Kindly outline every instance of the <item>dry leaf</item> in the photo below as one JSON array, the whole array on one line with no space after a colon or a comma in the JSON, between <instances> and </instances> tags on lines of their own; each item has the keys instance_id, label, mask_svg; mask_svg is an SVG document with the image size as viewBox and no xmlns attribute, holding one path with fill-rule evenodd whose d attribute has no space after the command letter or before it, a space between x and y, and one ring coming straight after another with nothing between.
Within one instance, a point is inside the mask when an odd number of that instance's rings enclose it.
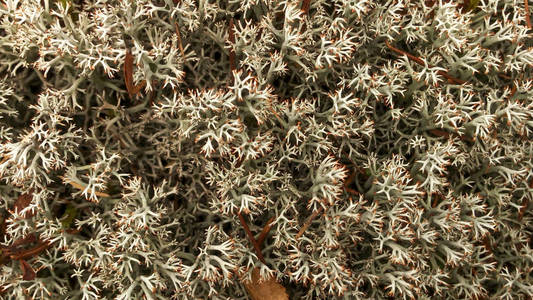
<instances>
[{"instance_id":1,"label":"dry leaf","mask_svg":"<svg viewBox=\"0 0 533 300\"><path fill-rule=\"evenodd\" d=\"M27 281L35 279L36 275L36 274L32 267L24 260L19 260L23 274L23 280L25 280Z\"/></svg>"},{"instance_id":2,"label":"dry leaf","mask_svg":"<svg viewBox=\"0 0 533 300\"><path fill-rule=\"evenodd\" d=\"M252 280L244 284L250 295L253 300L287 300L289 299L284 286L283 286L276 281L275 277L271 277L270 279L260 281L260 268L255 268L252 273Z\"/></svg>"},{"instance_id":3,"label":"dry leaf","mask_svg":"<svg viewBox=\"0 0 533 300\"><path fill-rule=\"evenodd\" d=\"M20 213L20 212L28 206L31 202L33 198L33 195L31 190L29 193L25 193L20 195L15 202L14 206L14 210ZM30 211L26 212L21 216L24 218L28 218L32 217L35 213Z\"/></svg>"}]
</instances>

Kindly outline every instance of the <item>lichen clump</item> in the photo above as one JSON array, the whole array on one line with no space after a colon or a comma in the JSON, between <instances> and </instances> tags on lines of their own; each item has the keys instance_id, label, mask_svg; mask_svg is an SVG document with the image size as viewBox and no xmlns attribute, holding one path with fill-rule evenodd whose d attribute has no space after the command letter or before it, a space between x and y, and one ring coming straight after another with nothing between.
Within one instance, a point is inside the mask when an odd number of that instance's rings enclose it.
<instances>
[{"instance_id":1,"label":"lichen clump","mask_svg":"<svg viewBox=\"0 0 533 300\"><path fill-rule=\"evenodd\" d=\"M533 33L529 0L389 0L383 1L355 0L97 0L6 0L0 7L0 299L250 299L250 289L261 277L293 299L526 299L533 294L533 67Z\"/></svg>"}]
</instances>

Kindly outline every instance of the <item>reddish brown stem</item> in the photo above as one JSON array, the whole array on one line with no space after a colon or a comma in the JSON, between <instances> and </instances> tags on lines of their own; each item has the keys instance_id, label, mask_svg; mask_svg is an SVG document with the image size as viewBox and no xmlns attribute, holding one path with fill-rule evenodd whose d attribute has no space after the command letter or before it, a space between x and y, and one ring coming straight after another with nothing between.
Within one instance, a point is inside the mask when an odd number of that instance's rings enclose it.
<instances>
[{"instance_id":1,"label":"reddish brown stem","mask_svg":"<svg viewBox=\"0 0 533 300\"><path fill-rule=\"evenodd\" d=\"M73 235L78 233L82 231L80 230L83 228L79 228L75 229L68 229L65 231L69 234L72 234Z\"/></svg>"},{"instance_id":2,"label":"reddish brown stem","mask_svg":"<svg viewBox=\"0 0 533 300\"><path fill-rule=\"evenodd\" d=\"M437 205L441 202L445 200L444 196L440 193L439 192L432 194L433 202L432 201L432 206L433 208L437 207Z\"/></svg>"},{"instance_id":3,"label":"reddish brown stem","mask_svg":"<svg viewBox=\"0 0 533 300\"><path fill-rule=\"evenodd\" d=\"M321 206L320 208L312 213L308 218L297 234L296 236L296 240L298 240L304 233L311 224L314 219L322 212L323 208Z\"/></svg>"},{"instance_id":4,"label":"reddish brown stem","mask_svg":"<svg viewBox=\"0 0 533 300\"><path fill-rule=\"evenodd\" d=\"M426 65L422 59L404 51L394 47L387 41L385 41L387 47L397 54L406 56L411 60L422 66L426 66ZM436 73L446 78L449 82L459 84L463 84L467 82L453 77L446 72L440 70ZM433 67L428 64L427 67Z\"/></svg>"},{"instance_id":5,"label":"reddish brown stem","mask_svg":"<svg viewBox=\"0 0 533 300\"><path fill-rule=\"evenodd\" d=\"M429 130L430 133L436 136L447 138L449 138L450 134L450 133L447 132L440 129L433 129ZM473 139L470 139L465 136L460 136L456 133L451 133L455 136L458 136L460 140L465 141L473 141Z\"/></svg>"},{"instance_id":6,"label":"reddish brown stem","mask_svg":"<svg viewBox=\"0 0 533 300\"><path fill-rule=\"evenodd\" d=\"M400 55L404 55L408 57L411 60L419 64L420 65L425 66L425 65L424 61L420 58L413 55L404 51L394 47L391 45L390 44L388 40L385 42L388 48Z\"/></svg>"},{"instance_id":7,"label":"reddish brown stem","mask_svg":"<svg viewBox=\"0 0 533 300\"><path fill-rule=\"evenodd\" d=\"M46 242L41 242L36 246L32 248L26 250L18 251L10 256L11 259L16 260L23 260L35 256L44 251L52 246L52 243L45 241Z\"/></svg>"},{"instance_id":8,"label":"reddish brown stem","mask_svg":"<svg viewBox=\"0 0 533 300\"><path fill-rule=\"evenodd\" d=\"M179 23L175 22L175 28L178 41L178 46L180 50L182 57L185 57L184 48L183 48L181 36L178 24Z\"/></svg>"},{"instance_id":9,"label":"reddish brown stem","mask_svg":"<svg viewBox=\"0 0 533 300\"><path fill-rule=\"evenodd\" d=\"M533 29L532 22L531 24L530 16L528 0L524 0L525 5L525 9L526 15L525 14L526 19L526 23L529 28L532 29Z\"/></svg>"},{"instance_id":10,"label":"reddish brown stem","mask_svg":"<svg viewBox=\"0 0 533 300\"><path fill-rule=\"evenodd\" d=\"M274 220L275 218L273 217L269 219L264 227L257 240L257 243L259 247L261 247L265 239L271 228L271 224Z\"/></svg>"},{"instance_id":11,"label":"reddish brown stem","mask_svg":"<svg viewBox=\"0 0 533 300\"><path fill-rule=\"evenodd\" d=\"M124 64L124 78L126 87L129 95L131 99L145 86L146 82L145 80L136 85L134 85L133 78L133 62L134 60L131 52L130 49L127 49L126 52Z\"/></svg>"},{"instance_id":12,"label":"reddish brown stem","mask_svg":"<svg viewBox=\"0 0 533 300\"><path fill-rule=\"evenodd\" d=\"M349 193L356 195L359 195L359 193L355 190L351 188L347 187L345 187L345 190Z\"/></svg>"},{"instance_id":13,"label":"reddish brown stem","mask_svg":"<svg viewBox=\"0 0 533 300\"><path fill-rule=\"evenodd\" d=\"M302 2L301 11L305 14L307 15L309 12L311 0L303 0Z\"/></svg>"},{"instance_id":14,"label":"reddish brown stem","mask_svg":"<svg viewBox=\"0 0 533 300\"><path fill-rule=\"evenodd\" d=\"M35 234L30 234L25 237L17 240L18 241L13 242L13 244L9 247L12 248L20 246L18 245L28 244L33 242L37 240L37 236L36 238Z\"/></svg>"},{"instance_id":15,"label":"reddish brown stem","mask_svg":"<svg viewBox=\"0 0 533 300\"><path fill-rule=\"evenodd\" d=\"M124 64L124 77L125 83L128 93L132 99L133 95L133 58L130 50L128 49L127 48L126 52Z\"/></svg>"},{"instance_id":16,"label":"reddish brown stem","mask_svg":"<svg viewBox=\"0 0 533 300\"><path fill-rule=\"evenodd\" d=\"M449 133L445 131L438 129L434 129L430 130L430 134L431 133L434 135L447 138L449 137Z\"/></svg>"},{"instance_id":17,"label":"reddish brown stem","mask_svg":"<svg viewBox=\"0 0 533 300\"><path fill-rule=\"evenodd\" d=\"M511 77L507 75L502 73L498 73L498 76L504 79L511 80L512 80L512 77Z\"/></svg>"},{"instance_id":18,"label":"reddish brown stem","mask_svg":"<svg viewBox=\"0 0 533 300\"><path fill-rule=\"evenodd\" d=\"M509 98L513 97L516 92L517 88L516 85L513 85L512 90L511 88L511 92Z\"/></svg>"},{"instance_id":19,"label":"reddish brown stem","mask_svg":"<svg viewBox=\"0 0 533 300\"><path fill-rule=\"evenodd\" d=\"M234 25L234 19L230 17L229 23L228 34L228 38L231 45L231 47L229 51L229 60L231 73L230 80L232 84L234 79L233 76L233 72L237 69L236 64L236 55L233 46L235 44Z\"/></svg>"},{"instance_id":20,"label":"reddish brown stem","mask_svg":"<svg viewBox=\"0 0 533 300\"><path fill-rule=\"evenodd\" d=\"M246 222L244 218L239 211L237 214L242 225L252 244L257 255L259 260L265 264L267 264L266 263L260 249L259 245L255 239Z\"/></svg>"}]
</instances>

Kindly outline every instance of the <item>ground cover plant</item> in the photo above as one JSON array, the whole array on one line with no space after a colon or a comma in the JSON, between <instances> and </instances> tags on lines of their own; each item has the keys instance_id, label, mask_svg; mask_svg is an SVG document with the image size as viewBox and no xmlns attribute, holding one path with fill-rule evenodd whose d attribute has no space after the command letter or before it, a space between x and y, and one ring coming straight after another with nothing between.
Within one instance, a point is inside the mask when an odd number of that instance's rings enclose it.
<instances>
[{"instance_id":1,"label":"ground cover plant","mask_svg":"<svg viewBox=\"0 0 533 300\"><path fill-rule=\"evenodd\" d=\"M0 5L0 298L7 299L530 299L533 294L533 102L532 97L533 33L529 0L242 0L3 0Z\"/></svg>"}]
</instances>

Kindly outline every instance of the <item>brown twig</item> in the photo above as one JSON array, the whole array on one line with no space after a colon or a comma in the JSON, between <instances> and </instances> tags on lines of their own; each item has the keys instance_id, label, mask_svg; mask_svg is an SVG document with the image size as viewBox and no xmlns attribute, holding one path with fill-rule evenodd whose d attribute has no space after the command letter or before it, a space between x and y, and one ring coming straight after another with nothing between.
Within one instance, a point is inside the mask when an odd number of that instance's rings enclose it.
<instances>
[{"instance_id":1,"label":"brown twig","mask_svg":"<svg viewBox=\"0 0 533 300\"><path fill-rule=\"evenodd\" d=\"M231 73L230 79L230 83L233 83L234 78L233 77L233 72L237 69L236 64L236 55L233 46L235 44L234 25L234 19L230 17L229 23L228 34L228 38L231 45L232 46L229 51L229 61Z\"/></svg>"},{"instance_id":2,"label":"brown twig","mask_svg":"<svg viewBox=\"0 0 533 300\"><path fill-rule=\"evenodd\" d=\"M428 131L430 132L430 133L436 136L442 137L449 138L450 134L450 133L440 129L432 129ZM464 141L468 141L472 142L474 140L471 138L469 138L463 135L463 136L460 135L456 133L451 133L455 136L459 137L460 140Z\"/></svg>"},{"instance_id":3,"label":"brown twig","mask_svg":"<svg viewBox=\"0 0 533 300\"><path fill-rule=\"evenodd\" d=\"M240 212L236 212L242 225L252 244L257 255L259 260L265 264L267 264L266 263L262 254L261 249L259 245L255 239L246 222Z\"/></svg>"},{"instance_id":4,"label":"brown twig","mask_svg":"<svg viewBox=\"0 0 533 300\"><path fill-rule=\"evenodd\" d=\"M426 64L422 59L404 51L394 47L388 41L385 41L385 42L388 48L392 50L394 52L400 55L404 55L408 57L411 60L422 66L426 66ZM438 74L444 77L451 83L462 84L466 83L466 81L453 77L446 72L438 69L437 74ZM428 67L432 67L431 65L427 64Z\"/></svg>"},{"instance_id":5,"label":"brown twig","mask_svg":"<svg viewBox=\"0 0 533 300\"><path fill-rule=\"evenodd\" d=\"M529 28L532 29L533 29L532 22L531 24L530 16L528 0L524 0L525 5L525 9L526 15L525 14L526 19L526 23Z\"/></svg>"},{"instance_id":6,"label":"brown twig","mask_svg":"<svg viewBox=\"0 0 533 300\"><path fill-rule=\"evenodd\" d=\"M133 78L133 57L131 52L130 49L127 49L126 52L124 64L124 78L127 90L131 100L144 86L145 86L146 82L145 80L136 85L134 85Z\"/></svg>"},{"instance_id":7,"label":"brown twig","mask_svg":"<svg viewBox=\"0 0 533 300\"><path fill-rule=\"evenodd\" d=\"M390 44L388 40L385 41L385 42L388 48L397 53L398 54L407 56L409 59L419 64L420 65L425 66L425 65L424 61L420 58L413 55L404 51L394 47L391 45Z\"/></svg>"},{"instance_id":8,"label":"brown twig","mask_svg":"<svg viewBox=\"0 0 533 300\"><path fill-rule=\"evenodd\" d=\"M64 230L69 234L72 234L73 235L78 233L81 232L82 228L80 227L81 228L73 229L68 229Z\"/></svg>"},{"instance_id":9,"label":"brown twig","mask_svg":"<svg viewBox=\"0 0 533 300\"><path fill-rule=\"evenodd\" d=\"M180 50L182 57L185 57L184 48L183 48L181 36L179 28L178 22L175 22L175 28L178 41L178 46Z\"/></svg>"},{"instance_id":10,"label":"brown twig","mask_svg":"<svg viewBox=\"0 0 533 300\"><path fill-rule=\"evenodd\" d=\"M308 218L297 234L296 236L296 240L300 239L300 238L311 224L314 219L322 212L323 208L322 205L319 209L314 211Z\"/></svg>"},{"instance_id":11,"label":"brown twig","mask_svg":"<svg viewBox=\"0 0 533 300\"><path fill-rule=\"evenodd\" d=\"M310 5L311 0L303 0L302 2L301 11L305 14L307 15L309 13Z\"/></svg>"},{"instance_id":12,"label":"brown twig","mask_svg":"<svg viewBox=\"0 0 533 300\"><path fill-rule=\"evenodd\" d=\"M431 129L429 132L434 135L442 137L448 138L450 134L448 132L438 129Z\"/></svg>"},{"instance_id":13,"label":"brown twig","mask_svg":"<svg viewBox=\"0 0 533 300\"><path fill-rule=\"evenodd\" d=\"M511 92L509 98L513 97L516 92L517 88L516 85L513 85L512 90L511 88Z\"/></svg>"},{"instance_id":14,"label":"brown twig","mask_svg":"<svg viewBox=\"0 0 533 300\"><path fill-rule=\"evenodd\" d=\"M275 217L273 217L269 219L264 227L257 240L257 243L260 248L266 238L266 237L270 230L272 225L270 224L274 221Z\"/></svg>"},{"instance_id":15,"label":"brown twig","mask_svg":"<svg viewBox=\"0 0 533 300\"><path fill-rule=\"evenodd\" d=\"M9 256L13 260L20 260L30 258L35 256L44 251L52 246L52 243L48 241L40 241L38 245L32 248L25 250L23 250L17 251Z\"/></svg>"},{"instance_id":16,"label":"brown twig","mask_svg":"<svg viewBox=\"0 0 533 300\"><path fill-rule=\"evenodd\" d=\"M62 176L58 176L73 187L80 190L85 190L86 187L82 185L68 179ZM110 195L104 192L95 191L94 193L96 196L103 197L111 197Z\"/></svg>"},{"instance_id":17,"label":"brown twig","mask_svg":"<svg viewBox=\"0 0 533 300\"><path fill-rule=\"evenodd\" d=\"M512 80L512 77L511 77L507 75L502 73L498 73L498 76L504 79L511 80Z\"/></svg>"},{"instance_id":18,"label":"brown twig","mask_svg":"<svg viewBox=\"0 0 533 300\"><path fill-rule=\"evenodd\" d=\"M10 249L11 248L17 247L24 244L28 244L33 242L37 240L37 237L34 235L36 234L28 234L26 237L19 239L14 242L10 245Z\"/></svg>"},{"instance_id":19,"label":"brown twig","mask_svg":"<svg viewBox=\"0 0 533 300\"><path fill-rule=\"evenodd\" d=\"M127 48L126 52L123 72L124 70L124 77L125 83L128 93L132 99L133 95L133 59L131 51Z\"/></svg>"},{"instance_id":20,"label":"brown twig","mask_svg":"<svg viewBox=\"0 0 533 300\"><path fill-rule=\"evenodd\" d=\"M492 254L493 254L492 248L490 242L490 240L489 240L487 235L486 234L483 238L483 242L484 246L489 253Z\"/></svg>"}]
</instances>

